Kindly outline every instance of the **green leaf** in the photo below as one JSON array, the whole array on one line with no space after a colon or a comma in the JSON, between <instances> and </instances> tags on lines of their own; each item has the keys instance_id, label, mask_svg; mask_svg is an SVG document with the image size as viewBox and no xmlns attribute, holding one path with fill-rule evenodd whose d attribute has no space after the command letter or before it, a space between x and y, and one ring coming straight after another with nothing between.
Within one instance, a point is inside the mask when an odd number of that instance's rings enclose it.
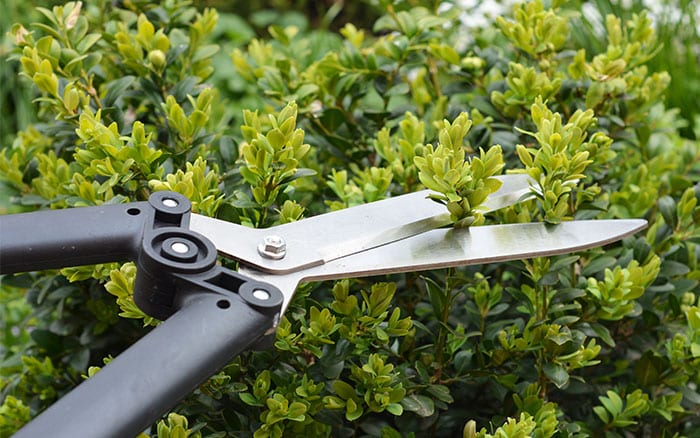
<instances>
[{"instance_id":1,"label":"green leaf","mask_svg":"<svg viewBox=\"0 0 700 438\"><path fill-rule=\"evenodd\" d=\"M623 410L623 402L620 396L613 391L609 390L606 391L607 397L603 396L599 397L600 402L601 402L607 411L611 413L613 417L617 417Z\"/></svg>"},{"instance_id":2,"label":"green leaf","mask_svg":"<svg viewBox=\"0 0 700 438\"><path fill-rule=\"evenodd\" d=\"M442 286L438 285L435 281L427 277L423 277L424 279L429 298L435 315L441 315L446 304L445 300L446 300L445 294Z\"/></svg>"},{"instance_id":3,"label":"green leaf","mask_svg":"<svg viewBox=\"0 0 700 438\"><path fill-rule=\"evenodd\" d=\"M197 95L195 88L199 79L193 76L187 76L176 84L172 89L171 92L177 102L183 102L187 100L187 96L189 95L193 96Z\"/></svg>"},{"instance_id":4,"label":"green leaf","mask_svg":"<svg viewBox=\"0 0 700 438\"><path fill-rule=\"evenodd\" d=\"M361 417L363 412L363 408L356 403L353 399L348 399L346 403L346 418L350 421L354 421Z\"/></svg>"},{"instance_id":5,"label":"green leaf","mask_svg":"<svg viewBox=\"0 0 700 438\"><path fill-rule=\"evenodd\" d=\"M695 358L700 358L700 344L693 342L695 343L691 343L690 348L692 357Z\"/></svg>"},{"instance_id":6,"label":"green leaf","mask_svg":"<svg viewBox=\"0 0 700 438\"><path fill-rule=\"evenodd\" d=\"M331 108L327 108L320 117L322 124L330 131L336 131L346 120L345 113L339 109Z\"/></svg>"},{"instance_id":7,"label":"green leaf","mask_svg":"<svg viewBox=\"0 0 700 438\"><path fill-rule=\"evenodd\" d=\"M295 91L296 98L301 100L311 95L314 95L318 93L320 89L319 89L318 85L314 84L304 84Z\"/></svg>"},{"instance_id":8,"label":"green leaf","mask_svg":"<svg viewBox=\"0 0 700 438\"><path fill-rule=\"evenodd\" d=\"M247 404L251 406L264 406L264 404L256 399L252 394L243 392L245 393L239 393L239 396L242 401Z\"/></svg>"},{"instance_id":9,"label":"green leaf","mask_svg":"<svg viewBox=\"0 0 700 438\"><path fill-rule=\"evenodd\" d=\"M700 393L697 392L686 386L685 385L682 389L683 398L688 401L696 405L700 405Z\"/></svg>"},{"instance_id":10,"label":"green leaf","mask_svg":"<svg viewBox=\"0 0 700 438\"><path fill-rule=\"evenodd\" d=\"M446 403L453 403L454 401L452 396L448 387L444 385L433 384L428 386L427 389L428 393L429 393L438 400L442 401Z\"/></svg>"},{"instance_id":11,"label":"green leaf","mask_svg":"<svg viewBox=\"0 0 700 438\"><path fill-rule=\"evenodd\" d=\"M564 366L554 363L548 363L543 365L543 371L547 378L559 388L562 388L568 384L569 380L569 374Z\"/></svg>"},{"instance_id":12,"label":"green leaf","mask_svg":"<svg viewBox=\"0 0 700 438\"><path fill-rule=\"evenodd\" d=\"M282 182L287 183L288 183L297 179L307 177L314 176L318 173L315 170L307 168L299 168L295 170L293 175Z\"/></svg>"},{"instance_id":13,"label":"green leaf","mask_svg":"<svg viewBox=\"0 0 700 438\"><path fill-rule=\"evenodd\" d=\"M212 45L207 45L199 47L192 58L192 62L198 62L210 58L216 54L219 50L219 46L215 44L210 44Z\"/></svg>"},{"instance_id":14,"label":"green leaf","mask_svg":"<svg viewBox=\"0 0 700 438\"><path fill-rule=\"evenodd\" d=\"M87 51L102 38L101 34L97 33L93 33L85 36L76 47L79 53L84 53Z\"/></svg>"},{"instance_id":15,"label":"green leaf","mask_svg":"<svg viewBox=\"0 0 700 438\"><path fill-rule=\"evenodd\" d=\"M428 417L432 415L435 411L435 407L434 403L432 399L426 396L420 395L412 394L404 398L401 402L400 402L404 409L414 413L421 417Z\"/></svg>"},{"instance_id":16,"label":"green leaf","mask_svg":"<svg viewBox=\"0 0 700 438\"><path fill-rule=\"evenodd\" d=\"M124 76L109 83L106 87L107 92L103 100L103 104L108 107L114 106L117 99L122 96L127 89L133 84L136 79L134 76Z\"/></svg>"},{"instance_id":17,"label":"green leaf","mask_svg":"<svg viewBox=\"0 0 700 438\"><path fill-rule=\"evenodd\" d=\"M396 416L400 416L403 414L403 410L404 410L402 405L398 403L390 403L390 404L386 406L386 410L392 414Z\"/></svg>"},{"instance_id":18,"label":"green leaf","mask_svg":"<svg viewBox=\"0 0 700 438\"><path fill-rule=\"evenodd\" d=\"M38 346L45 350L49 355L55 355L63 351L64 347L62 337L48 330L36 328L31 333L31 337Z\"/></svg>"},{"instance_id":19,"label":"green leaf","mask_svg":"<svg viewBox=\"0 0 700 438\"><path fill-rule=\"evenodd\" d=\"M694 330L700 330L700 309L696 306L690 306L686 311L686 315L688 322L689 326Z\"/></svg>"},{"instance_id":20,"label":"green leaf","mask_svg":"<svg viewBox=\"0 0 700 438\"><path fill-rule=\"evenodd\" d=\"M459 350L455 355L453 359L454 364L455 368L458 372L462 373L469 369L472 361L473 352L468 350Z\"/></svg>"},{"instance_id":21,"label":"green leaf","mask_svg":"<svg viewBox=\"0 0 700 438\"><path fill-rule=\"evenodd\" d=\"M686 275L690 272L690 268L685 264L671 260L665 259L662 263L660 269L660 275L671 277L678 277Z\"/></svg>"},{"instance_id":22,"label":"green leaf","mask_svg":"<svg viewBox=\"0 0 700 438\"><path fill-rule=\"evenodd\" d=\"M617 263L617 258L610 256L601 256L594 259L584 267L582 271L583 275L588 276L594 275L603 272L604 270L613 266Z\"/></svg>"},{"instance_id":23,"label":"green leaf","mask_svg":"<svg viewBox=\"0 0 700 438\"><path fill-rule=\"evenodd\" d=\"M658 208L666 224L675 229L678 222L678 218L676 214L676 204L673 198L669 196L662 196L657 202Z\"/></svg>"},{"instance_id":24,"label":"green leaf","mask_svg":"<svg viewBox=\"0 0 700 438\"><path fill-rule=\"evenodd\" d=\"M355 390L352 386L345 382L340 380L336 380L333 384L333 389L337 395L346 400L357 398L357 395Z\"/></svg>"},{"instance_id":25,"label":"green leaf","mask_svg":"<svg viewBox=\"0 0 700 438\"><path fill-rule=\"evenodd\" d=\"M635 362L634 369L634 374L636 378L642 385L649 386L653 386L660 383L660 376L668 367L668 363L659 356L650 351L648 351L643 354L641 358Z\"/></svg>"},{"instance_id":26,"label":"green leaf","mask_svg":"<svg viewBox=\"0 0 700 438\"><path fill-rule=\"evenodd\" d=\"M557 257L550 267L550 271L557 271L563 268L568 267L578 261L580 257L579 255L569 255L567 256L563 256Z\"/></svg>"}]
</instances>

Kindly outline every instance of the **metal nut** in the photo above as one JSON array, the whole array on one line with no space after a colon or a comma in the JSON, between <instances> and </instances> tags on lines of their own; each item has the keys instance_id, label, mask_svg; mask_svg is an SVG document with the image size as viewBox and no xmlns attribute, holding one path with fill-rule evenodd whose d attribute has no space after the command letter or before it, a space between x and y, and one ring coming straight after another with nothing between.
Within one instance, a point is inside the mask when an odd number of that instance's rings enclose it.
<instances>
[{"instance_id":1,"label":"metal nut","mask_svg":"<svg viewBox=\"0 0 700 438\"><path fill-rule=\"evenodd\" d=\"M264 238L263 242L259 244L258 249L259 254L264 257L270 259L278 260L284 258L286 254L286 243L282 237L277 235L269 235Z\"/></svg>"}]
</instances>

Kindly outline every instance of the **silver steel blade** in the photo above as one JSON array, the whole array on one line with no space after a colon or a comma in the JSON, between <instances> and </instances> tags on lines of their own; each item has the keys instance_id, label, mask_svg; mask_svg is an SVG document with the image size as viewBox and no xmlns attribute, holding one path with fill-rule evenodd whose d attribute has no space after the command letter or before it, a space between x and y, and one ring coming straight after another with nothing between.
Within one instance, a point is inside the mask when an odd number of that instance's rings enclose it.
<instances>
[{"instance_id":1,"label":"silver steel blade","mask_svg":"<svg viewBox=\"0 0 700 438\"><path fill-rule=\"evenodd\" d=\"M561 254L579 251L611 243L646 227L646 220L595 220L566 222L556 225L537 223L493 225L463 229L445 229L433 230L387 245L336 260L309 270L303 280L321 280L434 269L439 268L506 261Z\"/></svg>"},{"instance_id":2,"label":"silver steel blade","mask_svg":"<svg viewBox=\"0 0 700 438\"><path fill-rule=\"evenodd\" d=\"M428 198L430 192L425 190L308 218L303 220L266 229L253 229L198 215L192 215L190 227L210 239L221 253L253 266L262 271L281 274L320 265L345 256L406 238L449 224L450 220L445 207ZM516 203L529 193L532 181L526 174L498 176L503 185L488 198L483 207L486 213ZM256 249L266 235L274 235L282 237L286 243L286 255L283 259L273 260L262 257Z\"/></svg>"},{"instance_id":3,"label":"silver steel blade","mask_svg":"<svg viewBox=\"0 0 700 438\"><path fill-rule=\"evenodd\" d=\"M396 242L334 260L323 265L286 275L274 275L243 267L240 271L257 279L278 285L285 295L284 311L300 281L316 281L435 269L440 268L515 260L570 253L608 244L644 229L647 224L645 220L633 219L629 220L594 220L565 222L557 225L549 225L541 223L510 224L473 227L465 229L443 229L433 230Z\"/></svg>"}]
</instances>

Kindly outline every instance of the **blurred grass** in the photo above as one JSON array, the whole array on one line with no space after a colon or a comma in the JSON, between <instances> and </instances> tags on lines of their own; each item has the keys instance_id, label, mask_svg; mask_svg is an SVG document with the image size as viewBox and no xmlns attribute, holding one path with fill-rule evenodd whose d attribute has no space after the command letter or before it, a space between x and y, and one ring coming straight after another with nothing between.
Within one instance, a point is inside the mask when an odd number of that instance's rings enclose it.
<instances>
[{"instance_id":1,"label":"blurred grass","mask_svg":"<svg viewBox=\"0 0 700 438\"><path fill-rule=\"evenodd\" d=\"M598 53L606 46L600 32L604 27L604 18L608 13L626 19L643 10L649 10L649 16L654 20L659 42L664 45L660 52L646 64L653 71L666 71L671 75L672 81L666 93L666 107L678 109L688 125L680 131L688 138L695 138L694 127L696 120L700 120L700 0L638 0L624 1L602 0L583 1L577 0L577 7L581 8L584 4L588 4L581 16L573 21L572 36L578 46L586 48L588 52Z\"/></svg>"}]
</instances>

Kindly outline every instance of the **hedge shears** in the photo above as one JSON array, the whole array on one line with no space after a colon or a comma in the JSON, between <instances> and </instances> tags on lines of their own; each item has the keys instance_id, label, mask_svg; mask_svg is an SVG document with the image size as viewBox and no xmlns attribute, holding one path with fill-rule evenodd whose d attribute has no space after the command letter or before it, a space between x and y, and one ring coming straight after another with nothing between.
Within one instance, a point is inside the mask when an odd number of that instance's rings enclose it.
<instances>
[{"instance_id":1,"label":"hedge shears","mask_svg":"<svg viewBox=\"0 0 700 438\"><path fill-rule=\"evenodd\" d=\"M612 243L645 228L646 220L575 220L553 225L542 223L497 224L457 229L449 226L451 222L445 207L429 198L429 191L421 191L320 215L265 229L255 229L191 213L191 204L184 196L173 192L154 192L147 201L16 214L0 216L0 274L4 274L119 261L135 261L137 268L133 300L147 314L163 322L15 434L19 437L125 437L138 435L242 351L271 345L278 322L288 306L299 283L435 269L564 254ZM482 208L487 213L526 200L536 185L527 175L514 174L497 177L503 182L499 190L491 194ZM238 261L238 270L227 269L217 262L220 255Z\"/></svg>"}]
</instances>

